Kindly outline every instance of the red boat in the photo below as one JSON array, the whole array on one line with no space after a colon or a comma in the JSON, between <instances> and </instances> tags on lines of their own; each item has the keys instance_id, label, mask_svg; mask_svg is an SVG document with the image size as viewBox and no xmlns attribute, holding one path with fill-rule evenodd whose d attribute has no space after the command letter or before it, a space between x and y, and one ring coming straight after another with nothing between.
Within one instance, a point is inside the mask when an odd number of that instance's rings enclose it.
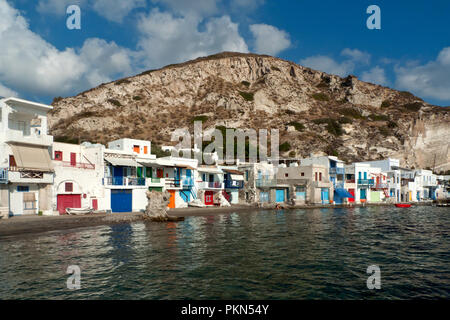
<instances>
[{"instance_id":1,"label":"red boat","mask_svg":"<svg viewBox=\"0 0 450 320\"><path fill-rule=\"evenodd\" d=\"M407 208L411 207L411 204L399 203L394 205L397 207L402 208Z\"/></svg>"}]
</instances>

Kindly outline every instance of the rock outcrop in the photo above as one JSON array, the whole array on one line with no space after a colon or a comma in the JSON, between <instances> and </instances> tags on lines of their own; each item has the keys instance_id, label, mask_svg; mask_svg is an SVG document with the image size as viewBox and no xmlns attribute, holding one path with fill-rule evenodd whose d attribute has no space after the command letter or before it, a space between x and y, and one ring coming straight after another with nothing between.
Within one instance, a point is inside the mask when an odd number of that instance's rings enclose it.
<instances>
[{"instance_id":1,"label":"rock outcrop","mask_svg":"<svg viewBox=\"0 0 450 320\"><path fill-rule=\"evenodd\" d=\"M430 105L412 94L361 81L353 76L343 78L306 68L291 62L268 56L234 53L224 53L141 73L136 76L101 85L74 97L55 99L49 121L50 128L57 141L86 141L105 143L116 138L127 137L150 140L157 144L169 144L173 129L187 127L193 133L193 119L202 119L204 131L220 125L230 128L280 129L281 144L286 142L282 156L301 157L317 154L334 154L348 161L373 160L388 157L399 157L405 166L450 170L448 146L450 140L449 109Z\"/></svg>"},{"instance_id":2,"label":"rock outcrop","mask_svg":"<svg viewBox=\"0 0 450 320\"><path fill-rule=\"evenodd\" d=\"M169 203L170 199L170 193L166 191L162 192L154 191L147 191L146 194L148 201L145 212L147 218L153 221L157 221L162 222L169 221L169 216L167 213L166 209Z\"/></svg>"}]
</instances>

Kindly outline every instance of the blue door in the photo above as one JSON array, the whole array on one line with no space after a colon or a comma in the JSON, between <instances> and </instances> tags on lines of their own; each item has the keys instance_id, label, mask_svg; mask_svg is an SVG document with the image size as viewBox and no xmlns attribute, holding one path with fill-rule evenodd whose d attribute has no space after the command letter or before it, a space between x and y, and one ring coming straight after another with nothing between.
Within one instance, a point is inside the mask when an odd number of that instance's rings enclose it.
<instances>
[{"instance_id":1,"label":"blue door","mask_svg":"<svg viewBox=\"0 0 450 320\"><path fill-rule=\"evenodd\" d=\"M362 200L366 200L366 189L361 189L360 192L360 199Z\"/></svg>"},{"instance_id":2,"label":"blue door","mask_svg":"<svg viewBox=\"0 0 450 320\"><path fill-rule=\"evenodd\" d=\"M329 203L329 192L328 188L322 188L321 193L321 199L323 204L325 204Z\"/></svg>"},{"instance_id":3,"label":"blue door","mask_svg":"<svg viewBox=\"0 0 450 320\"><path fill-rule=\"evenodd\" d=\"M113 185L123 185L124 171L124 167L120 166L116 166L114 167L113 168Z\"/></svg>"},{"instance_id":4,"label":"blue door","mask_svg":"<svg viewBox=\"0 0 450 320\"><path fill-rule=\"evenodd\" d=\"M285 200L285 190L283 189L277 189L276 192L276 201L277 203L284 202Z\"/></svg>"},{"instance_id":5,"label":"blue door","mask_svg":"<svg viewBox=\"0 0 450 320\"><path fill-rule=\"evenodd\" d=\"M116 189L112 189L111 192L111 206L112 212L132 212L132 190Z\"/></svg>"}]
</instances>

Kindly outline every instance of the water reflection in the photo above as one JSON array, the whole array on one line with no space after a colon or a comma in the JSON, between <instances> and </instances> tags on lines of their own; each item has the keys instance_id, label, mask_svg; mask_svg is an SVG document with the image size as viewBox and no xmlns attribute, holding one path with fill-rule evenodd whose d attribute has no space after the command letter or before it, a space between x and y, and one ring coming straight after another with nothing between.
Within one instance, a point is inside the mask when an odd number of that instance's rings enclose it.
<instances>
[{"instance_id":1,"label":"water reflection","mask_svg":"<svg viewBox=\"0 0 450 320\"><path fill-rule=\"evenodd\" d=\"M449 266L449 218L445 208L418 207L407 210L383 207L263 211L255 211L187 218L180 223L136 223L83 229L24 238L16 238L0 241L0 298L94 299L317 299L406 298L449 298L448 282ZM382 270L382 290L375 293L366 289L366 267L372 264L378 264ZM82 272L82 290L70 291L65 288L67 267L70 263L80 265Z\"/></svg>"}]
</instances>

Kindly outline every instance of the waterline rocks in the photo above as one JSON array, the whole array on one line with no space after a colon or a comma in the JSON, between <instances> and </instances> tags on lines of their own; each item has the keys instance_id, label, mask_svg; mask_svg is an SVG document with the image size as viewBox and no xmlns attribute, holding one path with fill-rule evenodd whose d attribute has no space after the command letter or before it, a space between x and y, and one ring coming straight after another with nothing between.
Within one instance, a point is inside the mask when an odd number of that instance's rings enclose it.
<instances>
[{"instance_id":1,"label":"waterline rocks","mask_svg":"<svg viewBox=\"0 0 450 320\"><path fill-rule=\"evenodd\" d=\"M170 193L167 191L160 192L158 191L147 191L146 194L148 201L145 212L144 218L153 221L160 222L177 221L181 221L185 219L181 217L172 217L168 215L167 211L167 207L170 201Z\"/></svg>"}]
</instances>

